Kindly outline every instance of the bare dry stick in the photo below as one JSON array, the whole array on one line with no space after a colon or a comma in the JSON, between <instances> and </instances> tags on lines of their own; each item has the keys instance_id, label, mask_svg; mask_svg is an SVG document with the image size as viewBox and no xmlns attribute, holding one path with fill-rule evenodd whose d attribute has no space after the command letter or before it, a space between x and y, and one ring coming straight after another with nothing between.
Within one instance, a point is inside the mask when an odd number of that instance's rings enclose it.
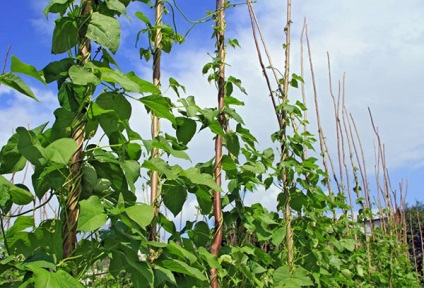
<instances>
[{"instance_id":1,"label":"bare dry stick","mask_svg":"<svg viewBox=\"0 0 424 288\"><path fill-rule=\"evenodd\" d=\"M82 172L81 167L83 159L83 144L85 132L84 130L85 126L85 112L80 112L75 118L75 122L79 123L72 132L72 138L76 141L78 149L72 157L70 165L71 173L71 179L68 187L69 191L66 206L64 228L63 234L64 238L63 249L63 257L66 258L72 255L77 243L76 233L79 210L79 198L81 191ZM91 51L91 45L89 40L82 36L79 40L79 54L81 57L80 65L84 65L89 59ZM81 4L82 10L81 15L88 15L92 13L92 4L91 0L81 0Z\"/></svg>"},{"instance_id":2,"label":"bare dry stick","mask_svg":"<svg viewBox=\"0 0 424 288\"><path fill-rule=\"evenodd\" d=\"M403 180L402 178L402 182L399 185L400 197L401 207L402 223L402 227L401 231L403 232L403 243L407 248L408 242L407 235L407 231L406 212L406 203L405 199L406 195L408 182L406 180L406 190L405 194L403 188L404 187ZM406 249L405 250L405 256L408 257L409 257L409 251ZM424 259L424 254L423 256L423 261Z\"/></svg>"},{"instance_id":3,"label":"bare dry stick","mask_svg":"<svg viewBox=\"0 0 424 288\"><path fill-rule=\"evenodd\" d=\"M359 161L359 159L358 159L358 163L363 163L362 164L363 169L361 169L361 176L363 180L364 190L364 196L366 203L366 207L370 209L371 210L372 208L370 196L370 190L368 178L367 173L365 155L361 140L359 134L356 124L353 117L351 113L349 113L350 118L355 132L356 138L358 142L362 161ZM361 167L359 164L359 167Z\"/></svg>"},{"instance_id":4,"label":"bare dry stick","mask_svg":"<svg viewBox=\"0 0 424 288\"><path fill-rule=\"evenodd\" d=\"M157 227L156 223L159 210L159 203L158 199L159 195L159 175L158 171L152 171L150 180L151 188L151 195L150 199L154 209L154 215L155 215L151 229L150 240L155 241L156 239L157 231ZM160 67L161 59L161 45L162 35L161 30L159 27L155 32L155 49L153 59L153 83L156 87L160 89L161 65ZM151 121L152 119L151 134L153 140L158 136L160 129L160 122L158 118L152 110L151 115ZM162 25L163 4L161 0L157 0L155 7L155 16L156 26ZM151 158L159 158L160 156L159 149L153 146L151 153Z\"/></svg>"},{"instance_id":5,"label":"bare dry stick","mask_svg":"<svg viewBox=\"0 0 424 288\"><path fill-rule=\"evenodd\" d=\"M381 168L383 172L383 181L384 187L381 187L380 182L379 175L377 178L377 184L378 182L377 188L380 192L383 197L385 205L387 209L387 217L384 216L382 222L384 226L388 221L387 225L393 227L393 205L391 199L390 192L389 194L390 189L388 172L386 164L385 155L385 149L384 144L381 143L381 139L377 128L374 123L372 115L370 108L368 108L369 113L372 126L377 139L377 150L379 162L377 163L380 164L381 162ZM393 232L393 229L387 229L387 230L391 236ZM386 221L384 218L388 218Z\"/></svg>"},{"instance_id":6,"label":"bare dry stick","mask_svg":"<svg viewBox=\"0 0 424 288\"><path fill-rule=\"evenodd\" d=\"M381 193L380 178L380 155L378 151L378 149L374 142L374 154L375 162L374 166L376 182L377 195L378 199L377 203L380 217L381 217L381 226L384 233L386 233L386 221L384 217L383 208L384 207L386 207L384 198L384 194L383 196L384 206L381 200L380 193Z\"/></svg>"},{"instance_id":7,"label":"bare dry stick","mask_svg":"<svg viewBox=\"0 0 424 288\"><path fill-rule=\"evenodd\" d=\"M217 55L220 60L218 75L218 109L220 113L219 119L221 127L225 127L225 116L223 112L225 91L225 60L226 56L225 45L225 29L226 25L225 20L225 10L224 12L226 1L224 0L216 0L216 33ZM212 254L217 255L219 254L219 249L222 243L223 234L222 227L223 222L221 196L220 191L214 191L213 196L213 207L215 222L215 231L213 241L210 249ZM215 168L214 175L216 184L221 187L222 183L222 179L221 175L222 171L223 139L221 135L216 135L215 142ZM218 274L218 270L214 267L210 272L211 280L211 288L219 288Z\"/></svg>"},{"instance_id":8,"label":"bare dry stick","mask_svg":"<svg viewBox=\"0 0 424 288\"><path fill-rule=\"evenodd\" d=\"M344 104L343 108L345 112L344 116L344 120L347 124L348 131L346 133L350 139L353 150L351 157L355 156L356 160L356 164L358 165L357 169L361 178L363 195L361 195L360 189L357 189L357 197L359 198L363 197L365 199L365 203L361 200L360 205L364 212L368 211L372 211L370 201L370 193L368 183L368 178L366 174L366 166L364 153L362 148L362 144L352 116L347 110L346 106ZM365 213L364 225L367 220L370 222L370 231L374 241L374 224L372 220L367 217L367 213ZM356 134L356 136L360 150L358 152L357 145L355 142L355 138L352 129L353 124ZM362 160L358 157L360 152L362 155ZM354 161L351 158L352 166ZM368 244L368 236L366 233L367 239L366 238ZM366 232L366 224L364 229ZM357 182L356 185L360 185Z\"/></svg>"},{"instance_id":9,"label":"bare dry stick","mask_svg":"<svg viewBox=\"0 0 424 288\"><path fill-rule=\"evenodd\" d=\"M256 33L256 31L255 22L260 33L260 29L259 24L256 18L255 13L252 6L251 0L247 0L247 4L249 12L252 29L253 36L255 45L257 52L259 63L261 67L263 74L265 78L266 84L269 91L272 103L279 124L280 126L279 113L278 115L277 104L275 98L270 81L263 62L261 52L258 41ZM264 42L265 41L261 42L263 43L265 51L266 51L266 46ZM270 62L270 58L268 54L268 59ZM275 72L273 68L274 74ZM282 128L281 126L280 129Z\"/></svg>"},{"instance_id":10,"label":"bare dry stick","mask_svg":"<svg viewBox=\"0 0 424 288\"><path fill-rule=\"evenodd\" d=\"M333 102L333 104L334 114L336 122L336 131L337 151L339 167L340 183L336 175L334 167L331 161L331 166L333 174L333 177L337 185L338 191L341 192L341 186L343 183L343 175L341 165L341 161L340 134L339 126L340 128L339 108L339 104L338 106L339 101L336 101L336 97L334 95L332 87L332 81L331 70L330 57L328 51L327 54L328 69L329 79L329 84L330 94L332 98ZM340 83L339 81L338 90L338 99L340 99Z\"/></svg>"},{"instance_id":11,"label":"bare dry stick","mask_svg":"<svg viewBox=\"0 0 424 288\"><path fill-rule=\"evenodd\" d=\"M417 208L417 220L420 233L420 240L421 250L421 254L422 260L421 258L421 263L424 263L424 247L423 236L422 227L420 219L420 214ZM413 236L413 234L410 235ZM410 223L412 224L412 222ZM412 227L412 225L410 226ZM421 270L420 272L422 272Z\"/></svg>"},{"instance_id":12,"label":"bare dry stick","mask_svg":"<svg viewBox=\"0 0 424 288\"><path fill-rule=\"evenodd\" d=\"M318 97L317 91L314 71L313 67L311 51L308 33L308 27L306 24L305 33L307 43L308 55L309 60L312 83L314 94L315 109L317 121L319 139L320 145L320 149L322 156L324 169L328 176L329 174L330 176L327 161L327 156L329 156L327 152L328 150L324 136L323 129L321 123L321 119L319 110ZM333 194L329 177L327 177L327 184L330 196Z\"/></svg>"},{"instance_id":13,"label":"bare dry stick","mask_svg":"<svg viewBox=\"0 0 424 288\"><path fill-rule=\"evenodd\" d=\"M306 22L306 18L304 18L304 22L302 28L300 36L300 64L301 76L303 80L304 78L304 47L303 40L306 27L307 23ZM302 101L305 106L307 106L305 90L305 86L304 82L301 82L301 87ZM304 140L306 140L306 132L308 131L307 122L308 117L307 116L307 110L303 113L304 119L304 134L305 132ZM303 148L303 158L306 160L307 156L308 149L304 143Z\"/></svg>"},{"instance_id":14,"label":"bare dry stick","mask_svg":"<svg viewBox=\"0 0 424 288\"><path fill-rule=\"evenodd\" d=\"M413 257L415 269L417 274L419 273L418 271L417 258L415 244L413 230L412 224L411 226L410 224L411 241L412 248L413 252ZM410 223L412 223L412 213L408 216L410 216Z\"/></svg>"},{"instance_id":15,"label":"bare dry stick","mask_svg":"<svg viewBox=\"0 0 424 288\"><path fill-rule=\"evenodd\" d=\"M6 72L5 71L7 64L7 60L11 50L12 46L9 46L7 50L5 55L4 62L2 70L2 74ZM0 84L1 86L1 82Z\"/></svg>"},{"instance_id":16,"label":"bare dry stick","mask_svg":"<svg viewBox=\"0 0 424 288\"><path fill-rule=\"evenodd\" d=\"M272 72L279 91L282 96L284 94L283 89L279 81L277 73L274 65L273 64L272 59L268 50L267 47L264 37L257 18L252 5L251 4L251 0L248 0L248 5L256 24L261 40L266 55L268 60L268 62Z\"/></svg>"},{"instance_id":17,"label":"bare dry stick","mask_svg":"<svg viewBox=\"0 0 424 288\"><path fill-rule=\"evenodd\" d=\"M341 139L342 148L343 164L345 169L346 179L346 185L350 208L352 220L354 220L354 211L353 200L352 196L351 189L350 175L347 163L346 162L345 137L347 141L351 161L352 169L355 169L354 164L351 145L349 140L347 127L345 121L342 122L346 135L344 135L341 125L339 116L339 127ZM345 108L344 110L345 104L345 85L346 73L343 73L342 90L342 101L341 105L342 115L342 119L345 119ZM340 100L337 106L340 107ZM356 240L356 233L355 238Z\"/></svg>"}]
</instances>

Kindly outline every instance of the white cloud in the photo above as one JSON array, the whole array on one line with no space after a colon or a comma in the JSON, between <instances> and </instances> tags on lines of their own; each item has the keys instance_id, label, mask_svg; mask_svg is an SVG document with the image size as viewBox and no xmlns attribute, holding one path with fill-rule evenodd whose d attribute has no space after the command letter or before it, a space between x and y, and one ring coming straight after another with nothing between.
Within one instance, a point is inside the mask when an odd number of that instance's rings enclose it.
<instances>
[{"instance_id":1,"label":"white cloud","mask_svg":"<svg viewBox=\"0 0 424 288\"><path fill-rule=\"evenodd\" d=\"M54 119L53 112L53 108L58 106L55 94L49 90L43 90L36 88L31 89L40 101L40 103L28 97L23 95L4 85L0 85L0 101L7 104L0 108L2 119L2 124L0 127L0 143L1 145L5 144L7 140L14 132L17 127L21 126L33 128L46 122Z\"/></svg>"}]
</instances>

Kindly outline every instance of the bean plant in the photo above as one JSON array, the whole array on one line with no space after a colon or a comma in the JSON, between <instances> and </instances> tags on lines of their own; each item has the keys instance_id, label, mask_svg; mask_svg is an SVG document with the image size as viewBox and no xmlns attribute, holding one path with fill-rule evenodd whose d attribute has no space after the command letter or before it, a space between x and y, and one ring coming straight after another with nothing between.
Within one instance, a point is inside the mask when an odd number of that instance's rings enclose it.
<instances>
[{"instance_id":1,"label":"bean plant","mask_svg":"<svg viewBox=\"0 0 424 288\"><path fill-rule=\"evenodd\" d=\"M392 206L385 207L380 216L388 220L385 226L373 229L372 238L363 224L374 216L369 206L361 206L361 186L356 176L354 192L358 193L358 205L362 208L356 220L346 212L353 207L347 204L345 188L339 186L334 193L325 193L335 188L330 172L321 165L328 151L314 152L318 144L304 117L307 108L302 101L291 100L291 91L305 84L303 77L290 72L290 0L287 6L287 23L281 34L285 38L284 51L286 58L284 73L272 81L266 77L279 129L270 136L277 148L258 149L260 141L252 134L238 113L239 106L245 105L238 95L248 93L237 75L226 75L227 46L239 50L238 39L227 39L225 12L231 9L248 9L254 20L253 4L216 0L216 9L194 24L212 23L211 34L216 40L210 54L211 60L199 72L217 87L217 106L201 107L195 102L204 95L186 96L184 84L170 77L168 87L161 87L161 53L171 54L174 45L183 45L190 33L179 35L173 21L174 13L182 13L176 1L122 0L51 0L43 11L46 17L55 17L51 53L61 57L39 69L12 55L10 70L0 75L0 82L35 100L37 97L19 75L29 76L44 84L54 84L57 89L58 108L54 112L55 121L32 128L18 127L0 151L0 188L1 236L0 283L5 287L324 287L419 287L417 276L412 270L399 222L394 221ZM151 65L153 79L144 79L132 71L122 71L118 62L121 29L118 17L132 18L132 24L144 27L133 38L137 41L140 58ZM209 150L215 151L214 157L202 163L191 163L188 144L205 129L212 133ZM259 203L245 205L243 195L247 192L260 194L272 187L279 189L276 211L269 211ZM134 109L133 102L140 102L151 116L152 122L145 125L153 137L147 138L130 125L130 115L144 113ZM187 221L179 228L169 215L178 216L187 204L187 199L196 199L200 219ZM9 176L23 171L29 164L32 168L31 185L11 182ZM58 210L40 219L35 216L49 205L56 205ZM145 9L129 16L128 7L138 1ZM151 192L148 203L141 202L140 191L148 188ZM175 160L185 161L186 165L173 164ZM154 16L143 12L154 8ZM167 129L161 130L160 123L167 123ZM252 19L253 33L257 29ZM272 72L278 71L270 65Z\"/></svg>"}]
</instances>

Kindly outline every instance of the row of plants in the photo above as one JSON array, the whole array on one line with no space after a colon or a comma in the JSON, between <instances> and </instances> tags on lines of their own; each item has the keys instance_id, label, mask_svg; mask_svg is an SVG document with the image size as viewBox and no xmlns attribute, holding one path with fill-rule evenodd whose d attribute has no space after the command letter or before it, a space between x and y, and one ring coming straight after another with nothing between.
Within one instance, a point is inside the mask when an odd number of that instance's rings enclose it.
<instances>
[{"instance_id":1,"label":"row of plants","mask_svg":"<svg viewBox=\"0 0 424 288\"><path fill-rule=\"evenodd\" d=\"M122 0L51 0L44 10L46 16L52 14L56 17L51 52L64 58L50 63L40 70L12 56L10 71L0 75L0 82L32 98L36 96L18 74L29 76L45 84L57 83L59 107L54 111L55 120L52 125L43 124L33 129L19 127L0 151L0 194L2 254L0 262L1 284L6 287L269 287L418 287L418 275L413 272L402 227L402 213L396 214L396 205L392 204L390 186L382 194L385 200L377 206L384 225L368 229L366 224L375 217L362 161L351 158L351 170L340 170L340 177L325 164L331 159L321 129L316 140L305 117L306 101L295 101L289 97L292 90L304 85L304 77L290 72L291 0L287 1L284 51L285 55L284 72L280 76L269 57L267 66L263 62L257 34L260 30L252 3L236 4L221 0L216 0L216 10L200 22L215 21L211 33L216 40L213 55L201 73L217 87L217 107L200 107L196 96L186 96L185 87L173 78L168 79L169 87L161 87L162 52L171 54L173 45L184 45L185 37L177 33L173 21L174 13L181 10L175 2ZM247 8L252 20L253 36L257 44L259 61L264 73L279 129L270 136L277 148L257 149L261 141L252 134L237 111L243 102L238 95L247 93L239 78L225 74L227 46L240 49L237 39L226 39L225 10ZM131 71L122 71L115 58L119 55L120 33L119 17L126 16L131 2L141 2L146 9L134 14L145 26L135 38L146 44L138 50L142 58L152 65L152 80L143 79ZM210 149L215 151L214 157L202 163L178 165L175 160L190 160L188 145L196 137L202 137L204 128L213 134ZM132 101L140 102L151 116L150 139L143 138L129 123L133 110ZM260 204L245 205L243 195L247 192L260 194L271 188L279 190L276 211L269 211ZM178 216L187 204L187 199L196 199L202 220L188 220L180 229L168 215ZM335 101L338 133L353 145L355 141L344 105ZM30 185L10 182L8 177L24 170L28 164L33 168ZM137 196L142 185L150 187L150 203L142 203ZM36 212L45 210L52 201L57 201L58 214L47 213L39 220ZM161 131L160 122L168 122L169 129ZM357 207L361 208L358 217L350 213ZM356 204L352 203L351 191L356 193ZM143 12L154 8L154 17Z\"/></svg>"}]
</instances>

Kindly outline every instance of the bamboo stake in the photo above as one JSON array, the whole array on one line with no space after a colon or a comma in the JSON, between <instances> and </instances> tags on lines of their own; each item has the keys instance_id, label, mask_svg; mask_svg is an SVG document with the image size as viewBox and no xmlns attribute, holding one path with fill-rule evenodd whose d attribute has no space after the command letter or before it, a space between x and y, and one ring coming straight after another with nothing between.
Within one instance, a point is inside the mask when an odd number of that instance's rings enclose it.
<instances>
[{"instance_id":1,"label":"bamboo stake","mask_svg":"<svg viewBox=\"0 0 424 288\"><path fill-rule=\"evenodd\" d=\"M154 218L153 223L151 228L151 232L150 239L155 242L157 235L157 226L156 222L159 211L159 203L158 199L160 195L159 182L159 175L158 171L152 171L150 180L151 188L151 195L150 199L154 209ZM161 74L161 47L162 35L161 30L159 27L155 32L154 45L155 49L153 57L153 83L159 90L161 86L160 82ZM151 134L153 140L159 135L160 128L160 124L159 117L158 118L152 110L151 115ZM155 7L155 18L156 26L162 25L163 5L162 0L157 0ZM160 154L159 149L154 146L151 151L151 158L159 158Z\"/></svg>"},{"instance_id":2,"label":"bamboo stake","mask_svg":"<svg viewBox=\"0 0 424 288\"><path fill-rule=\"evenodd\" d=\"M63 257L68 258L74 252L77 242L76 233L79 211L79 198L81 191L82 172L81 168L83 159L83 144L85 132L85 113L84 108L75 117L74 122L78 123L72 132L72 138L76 141L78 149L71 158L70 166L71 172L71 179L68 188L69 192L65 207L63 238L64 236L63 249ZM89 59L91 51L91 42L86 38L82 36L79 40L79 54L81 57L80 65L84 65ZM82 16L86 16L92 13L92 4L91 0L81 0L81 7L83 7L81 13ZM90 97L90 95L86 95L86 97Z\"/></svg>"},{"instance_id":3,"label":"bamboo stake","mask_svg":"<svg viewBox=\"0 0 424 288\"><path fill-rule=\"evenodd\" d=\"M225 20L225 10L226 0L216 0L216 33L217 55L220 61L218 72L218 109L220 113L219 117L220 125L224 128L226 120L223 112L225 91L225 59L226 55L225 46L225 29L226 25ZM223 222L221 196L220 191L213 191L213 209L215 221L215 232L212 244L210 249L211 253L218 256L220 247L222 243L223 234L222 227ZM222 179L221 175L222 171L223 139L221 135L216 135L215 142L215 168L214 175L216 184L221 187L222 183ZM218 271L216 268L212 268L210 273L211 281L211 288L219 288Z\"/></svg>"},{"instance_id":4,"label":"bamboo stake","mask_svg":"<svg viewBox=\"0 0 424 288\"><path fill-rule=\"evenodd\" d=\"M323 128L322 128L318 102L318 95L316 86L315 75L313 67L311 51L308 32L308 26L306 25L305 33L308 53L309 62L313 89L315 109L318 128L318 131L321 155L323 160L324 171L329 175L329 171L327 161L328 152L327 154L328 148L324 136ZM330 195L333 195L330 179L331 178L327 177L327 184L328 190ZM335 212L334 211L333 215L335 219Z\"/></svg>"},{"instance_id":5,"label":"bamboo stake","mask_svg":"<svg viewBox=\"0 0 424 288\"><path fill-rule=\"evenodd\" d=\"M289 186L293 184L288 182L286 168L284 165L282 173L283 189L285 196L284 213L286 221L286 237L287 259L287 264L289 267L291 273L294 267L294 245L292 223L292 216L290 204L291 196ZM284 104L288 102L289 74L290 74L290 53L291 41L290 37L291 27L291 0L287 0L287 21L284 30L286 36L285 49L285 62L284 83L283 88L282 101ZM285 111L281 111L281 125L282 129L281 134L281 162L284 162L288 158L287 136L287 116Z\"/></svg>"}]
</instances>

